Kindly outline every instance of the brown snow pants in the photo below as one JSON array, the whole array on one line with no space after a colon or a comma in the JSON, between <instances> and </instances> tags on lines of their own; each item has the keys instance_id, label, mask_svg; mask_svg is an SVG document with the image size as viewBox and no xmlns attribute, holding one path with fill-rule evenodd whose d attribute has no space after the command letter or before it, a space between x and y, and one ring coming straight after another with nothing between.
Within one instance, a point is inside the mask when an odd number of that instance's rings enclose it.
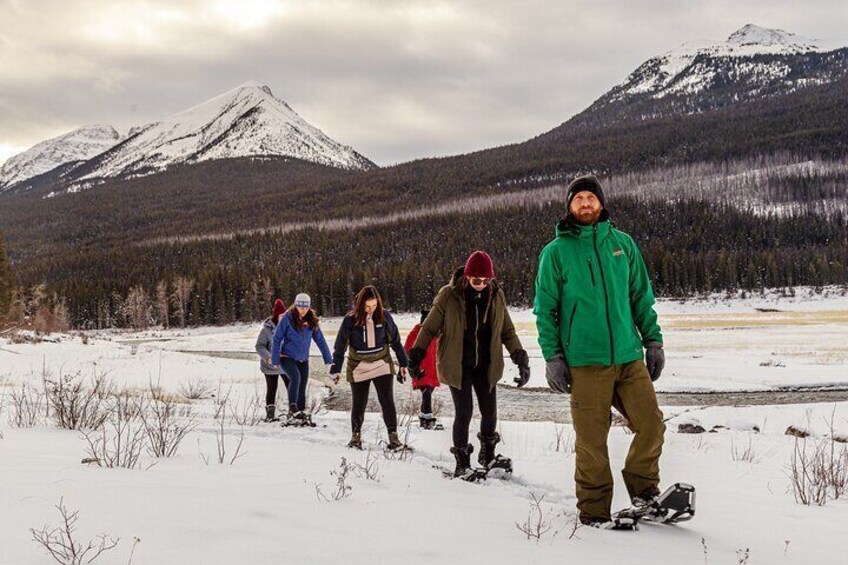
<instances>
[{"instance_id":1,"label":"brown snow pants","mask_svg":"<svg viewBox=\"0 0 848 565\"><path fill-rule=\"evenodd\" d=\"M662 412L658 408L656 396L649 374L643 361L638 360L627 364L608 366L599 365L570 368L572 378L571 413L576 436L576 464L575 473L577 504L581 520L594 518L609 519L613 493L613 478L611 474L607 443L611 422L611 406L615 406L629 422L634 435L622 474L631 498L650 492L656 492L659 481L659 458L661 454L665 429Z\"/></svg>"}]
</instances>

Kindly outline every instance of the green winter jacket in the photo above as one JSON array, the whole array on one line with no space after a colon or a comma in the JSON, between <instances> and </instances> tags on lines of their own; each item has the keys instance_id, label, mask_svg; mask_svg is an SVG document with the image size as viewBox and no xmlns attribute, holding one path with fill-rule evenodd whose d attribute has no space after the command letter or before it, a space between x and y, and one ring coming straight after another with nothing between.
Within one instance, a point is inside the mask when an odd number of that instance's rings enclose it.
<instances>
[{"instance_id":1,"label":"green winter jacket","mask_svg":"<svg viewBox=\"0 0 848 565\"><path fill-rule=\"evenodd\" d=\"M437 371L440 382L457 389L462 388L462 367L463 345L466 320L462 268L455 272L450 284L442 287L434 300L433 306L423 324L413 347L426 351L432 339L439 336L437 352ZM492 285L492 300L489 312L492 334L490 345L491 358L487 376L490 389L494 388L503 375L504 367L503 347L511 354L523 348L508 311L503 290L493 280Z\"/></svg>"},{"instance_id":2,"label":"green winter jacket","mask_svg":"<svg viewBox=\"0 0 848 565\"><path fill-rule=\"evenodd\" d=\"M575 366L623 364L643 358L643 345L653 341L662 343L662 336L654 307L654 296L646 268L638 247L629 235L612 227L605 212L600 222L589 227L571 222L568 218L557 225L556 238L541 251L535 287L534 311L543 356L548 361L557 354L563 354L568 365Z\"/></svg>"}]
</instances>

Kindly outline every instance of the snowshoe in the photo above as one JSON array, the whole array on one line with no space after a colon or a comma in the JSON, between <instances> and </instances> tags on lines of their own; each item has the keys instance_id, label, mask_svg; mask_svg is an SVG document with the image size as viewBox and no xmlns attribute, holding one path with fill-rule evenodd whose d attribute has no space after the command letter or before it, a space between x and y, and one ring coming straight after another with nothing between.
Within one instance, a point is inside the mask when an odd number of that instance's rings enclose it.
<instances>
[{"instance_id":1,"label":"snowshoe","mask_svg":"<svg viewBox=\"0 0 848 565\"><path fill-rule=\"evenodd\" d=\"M423 414L419 416L419 424L421 429L428 430L443 430L444 428L442 424L438 422L436 418L431 414Z\"/></svg>"},{"instance_id":2,"label":"snowshoe","mask_svg":"<svg viewBox=\"0 0 848 565\"><path fill-rule=\"evenodd\" d=\"M402 442L400 440L397 432L389 432L389 439L384 448L388 451L396 452L405 451L413 451L413 448Z\"/></svg>"},{"instance_id":3,"label":"snowshoe","mask_svg":"<svg viewBox=\"0 0 848 565\"><path fill-rule=\"evenodd\" d=\"M282 427L316 427L316 424L312 420L311 415L307 414L302 411L292 412L287 413L286 418L281 424Z\"/></svg>"},{"instance_id":4,"label":"snowshoe","mask_svg":"<svg viewBox=\"0 0 848 565\"><path fill-rule=\"evenodd\" d=\"M690 520L695 516L695 487L685 483L676 483L654 498L648 500L634 499L634 506L615 513L616 516L629 517L650 522L669 524Z\"/></svg>"},{"instance_id":5,"label":"snowshoe","mask_svg":"<svg viewBox=\"0 0 848 565\"><path fill-rule=\"evenodd\" d=\"M488 476L495 478L505 478L512 475L513 468L511 459L497 454L484 469L488 478Z\"/></svg>"},{"instance_id":6,"label":"snowshoe","mask_svg":"<svg viewBox=\"0 0 848 565\"><path fill-rule=\"evenodd\" d=\"M614 515L610 520L602 519L590 519L585 521L581 521L583 525L598 529L624 531L631 531L638 530L638 519L631 516L626 516Z\"/></svg>"}]
</instances>

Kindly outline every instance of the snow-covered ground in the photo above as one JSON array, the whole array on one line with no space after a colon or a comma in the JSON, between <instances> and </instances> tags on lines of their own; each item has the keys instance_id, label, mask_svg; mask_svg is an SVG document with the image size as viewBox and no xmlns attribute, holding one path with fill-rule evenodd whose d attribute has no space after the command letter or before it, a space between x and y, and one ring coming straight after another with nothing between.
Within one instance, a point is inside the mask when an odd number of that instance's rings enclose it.
<instances>
[{"instance_id":1,"label":"snow-covered ground","mask_svg":"<svg viewBox=\"0 0 848 565\"><path fill-rule=\"evenodd\" d=\"M662 462L663 483L690 482L699 489L696 519L677 526L644 525L639 532L574 531L573 432L568 424L501 421L502 452L513 458L517 471L512 479L475 485L445 480L432 465L450 465L450 420L443 431L409 430L415 453L407 460L386 459L377 442L385 436L377 414L368 414L364 437L377 460L379 481L349 476L349 497L332 501L337 479L330 474L342 461L364 465L369 453L348 451L349 424L347 413L325 413L315 418L327 427L301 430L266 424L244 427L244 455L231 464L218 464L213 399L190 402L200 424L181 445L178 455L144 470L109 469L79 464L87 454L81 434L43 423L31 429L10 426L10 395L25 379L40 383L42 374L104 375L121 387L142 390L152 382L171 393L187 382L201 379L230 395L234 404L251 403L264 388L255 360L213 357L201 352L251 352L258 326L240 326L132 333L106 332L90 337L62 336L57 343L15 344L0 340L0 564L37 564L51 560L31 539L30 528L59 525L58 501L79 512L78 535L87 541L102 532L121 539L119 546L94 563L127 563L136 537L132 563L360 563L554 563L573 562L646 564L717 563L846 563L841 535L848 516L845 498L820 507L795 503L787 473L795 439L783 434L789 424L812 430L818 439L828 434L848 435L848 403L744 407L664 407L669 427ZM668 390L767 388L783 384L848 384L848 300L838 296L813 300L725 299L715 302L660 303L660 321L665 329L668 364L658 388ZM529 540L515 526L528 520L533 494L541 498L542 519L552 527L539 541ZM609 446L614 469L621 468L632 435L613 427ZM538 357L532 313L514 313L526 347ZM677 433L677 424L689 422L722 427L717 433L686 435ZM243 428L228 419L225 438L231 454ZM626 505L625 491L616 472L616 506ZM541 360L535 359L533 384L544 385ZM403 333L415 323L415 316L399 316ZM325 330L331 340L339 320L326 320ZM155 460L144 454L142 468ZM757 312L754 308L776 309L781 312Z\"/></svg>"}]
</instances>

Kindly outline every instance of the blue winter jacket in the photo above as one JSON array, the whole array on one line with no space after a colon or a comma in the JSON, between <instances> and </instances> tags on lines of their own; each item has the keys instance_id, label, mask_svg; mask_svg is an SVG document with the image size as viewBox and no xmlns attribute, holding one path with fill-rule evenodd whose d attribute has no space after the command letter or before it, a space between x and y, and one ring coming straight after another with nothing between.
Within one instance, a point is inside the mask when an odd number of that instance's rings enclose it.
<instances>
[{"instance_id":1,"label":"blue winter jacket","mask_svg":"<svg viewBox=\"0 0 848 565\"><path fill-rule=\"evenodd\" d=\"M272 353L272 359L279 363L280 356L283 355L299 362L308 361L311 343L313 339L318 346L323 357L324 363L328 365L332 363L332 355L320 327L313 330L307 326L297 330L292 324L291 312L286 312L280 319L273 334Z\"/></svg>"}]
</instances>

